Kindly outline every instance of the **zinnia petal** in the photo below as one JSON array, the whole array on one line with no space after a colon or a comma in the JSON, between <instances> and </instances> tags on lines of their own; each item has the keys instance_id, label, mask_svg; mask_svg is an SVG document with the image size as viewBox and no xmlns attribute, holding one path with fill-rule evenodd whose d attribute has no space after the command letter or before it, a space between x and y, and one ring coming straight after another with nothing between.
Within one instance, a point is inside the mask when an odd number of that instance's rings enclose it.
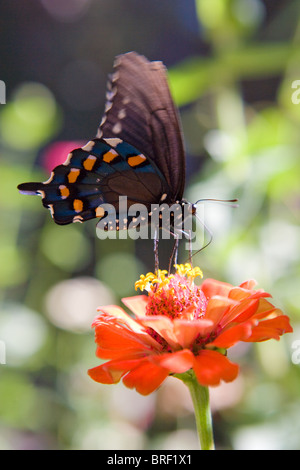
<instances>
[{"instance_id":1,"label":"zinnia petal","mask_svg":"<svg viewBox=\"0 0 300 470\"><path fill-rule=\"evenodd\" d=\"M213 322L214 326L217 326L220 322L221 320L226 314L230 309L231 307L236 305L236 303L225 298L213 297L215 298L210 299L207 305L207 309L205 315L205 319L209 319Z\"/></svg>"},{"instance_id":2,"label":"zinnia petal","mask_svg":"<svg viewBox=\"0 0 300 470\"><path fill-rule=\"evenodd\" d=\"M247 322L235 325L220 333L216 339L206 346L214 346L220 348L224 348L226 349L233 346L235 344L240 341L245 341L251 336L253 327L253 322Z\"/></svg>"},{"instance_id":3,"label":"zinnia petal","mask_svg":"<svg viewBox=\"0 0 300 470\"><path fill-rule=\"evenodd\" d=\"M151 393L159 387L169 374L169 370L162 367L154 363L149 360L143 360L145 361L140 361L139 365L128 373L123 380L124 385L130 388L135 388L139 393L143 395L147 395Z\"/></svg>"},{"instance_id":4,"label":"zinnia petal","mask_svg":"<svg viewBox=\"0 0 300 470\"><path fill-rule=\"evenodd\" d=\"M190 348L197 337L204 337L209 335L212 330L214 325L212 321L208 319L202 319L198 320L191 321L185 320L174 320L174 334L178 343L179 343L182 348Z\"/></svg>"},{"instance_id":5,"label":"zinnia petal","mask_svg":"<svg viewBox=\"0 0 300 470\"><path fill-rule=\"evenodd\" d=\"M215 386L220 384L221 380L228 382L232 381L238 376L239 366L229 361L229 359L217 351L203 350L195 359L194 365L194 369L197 379L199 383L205 386Z\"/></svg>"},{"instance_id":6,"label":"zinnia petal","mask_svg":"<svg viewBox=\"0 0 300 470\"><path fill-rule=\"evenodd\" d=\"M95 381L99 383L106 384L115 384L119 382L121 378L124 373L123 371L118 371L114 373L111 373L111 371L107 366L108 362L106 364L98 366L88 370L88 375Z\"/></svg>"},{"instance_id":7,"label":"zinnia petal","mask_svg":"<svg viewBox=\"0 0 300 470\"><path fill-rule=\"evenodd\" d=\"M108 305L110 306L100 307L96 311L100 311L108 317L121 320L121 322L125 324L131 329L134 331L138 332L142 332L143 331L140 325L129 315L124 311L121 307L113 305ZM94 327L96 322L98 321L101 316L100 314L95 320L93 324L92 323L92 327Z\"/></svg>"},{"instance_id":8,"label":"zinnia petal","mask_svg":"<svg viewBox=\"0 0 300 470\"><path fill-rule=\"evenodd\" d=\"M162 315L157 315L155 316L147 316L139 319L140 324L147 328L151 328L163 338L171 347L175 349L179 349L180 345L177 339L176 335L174 331L174 322L169 318Z\"/></svg>"},{"instance_id":9,"label":"zinnia petal","mask_svg":"<svg viewBox=\"0 0 300 470\"><path fill-rule=\"evenodd\" d=\"M146 311L146 306L148 302L148 296L144 295L139 295L130 297L124 298L122 298L122 301L126 307L128 307L137 317L144 316Z\"/></svg>"},{"instance_id":10,"label":"zinnia petal","mask_svg":"<svg viewBox=\"0 0 300 470\"><path fill-rule=\"evenodd\" d=\"M181 373L185 372L193 367L194 361L194 356L192 352L187 349L183 349L185 350L178 351L174 353L169 354L165 354L157 357L157 359L162 367L168 369L170 373Z\"/></svg>"},{"instance_id":11,"label":"zinnia petal","mask_svg":"<svg viewBox=\"0 0 300 470\"><path fill-rule=\"evenodd\" d=\"M97 357L111 359L135 354L139 356L147 354L154 350L159 350L159 345L149 334L144 331L138 333L132 330L125 324L120 323L117 319L109 317L105 315L101 315L94 321L95 333L95 341L97 344Z\"/></svg>"},{"instance_id":12,"label":"zinnia petal","mask_svg":"<svg viewBox=\"0 0 300 470\"><path fill-rule=\"evenodd\" d=\"M202 283L201 288L201 289L207 298L209 299L217 295L228 297L228 295L233 286L230 284L212 279L208 278Z\"/></svg>"},{"instance_id":13,"label":"zinnia petal","mask_svg":"<svg viewBox=\"0 0 300 470\"><path fill-rule=\"evenodd\" d=\"M258 325L253 328L251 336L244 341L251 342L261 342L270 339L274 339L279 340L281 335L285 334L283 333L294 332L289 322L289 318L285 315L280 315L280 316L270 319L260 321Z\"/></svg>"},{"instance_id":14,"label":"zinnia petal","mask_svg":"<svg viewBox=\"0 0 300 470\"><path fill-rule=\"evenodd\" d=\"M267 317L271 315L274 316L274 315L278 316L284 314L281 310L277 308L271 303L268 300L261 298L259 302L259 305L256 313L255 314L255 318L258 319L262 319Z\"/></svg>"},{"instance_id":15,"label":"zinnia petal","mask_svg":"<svg viewBox=\"0 0 300 470\"><path fill-rule=\"evenodd\" d=\"M140 360L125 360L115 360L109 361L101 365L88 370L88 373L91 378L97 382L105 384L114 384L119 382L123 375L133 368L137 366L140 362Z\"/></svg>"},{"instance_id":16,"label":"zinnia petal","mask_svg":"<svg viewBox=\"0 0 300 470\"><path fill-rule=\"evenodd\" d=\"M253 290L254 288L257 284L257 282L253 279L251 279L246 281L242 283L241 283L239 287L250 290Z\"/></svg>"},{"instance_id":17,"label":"zinnia petal","mask_svg":"<svg viewBox=\"0 0 300 470\"><path fill-rule=\"evenodd\" d=\"M239 287L233 287L229 294L229 298L230 298L237 301L241 301L247 298L248 298L271 297L272 296L268 293L261 289L253 291L251 291L247 289Z\"/></svg>"},{"instance_id":18,"label":"zinnia petal","mask_svg":"<svg viewBox=\"0 0 300 470\"><path fill-rule=\"evenodd\" d=\"M223 318L220 322L221 326L224 327L232 322L238 322L240 323L245 321L252 317L257 311L259 304L259 299L245 299L233 307L225 314Z\"/></svg>"}]
</instances>

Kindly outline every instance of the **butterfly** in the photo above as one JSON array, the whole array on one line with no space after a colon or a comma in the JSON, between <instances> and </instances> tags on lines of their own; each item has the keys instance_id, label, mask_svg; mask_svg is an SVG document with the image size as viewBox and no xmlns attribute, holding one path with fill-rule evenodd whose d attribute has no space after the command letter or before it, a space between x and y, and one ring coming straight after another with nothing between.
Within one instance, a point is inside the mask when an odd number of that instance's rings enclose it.
<instances>
[{"instance_id":1,"label":"butterfly","mask_svg":"<svg viewBox=\"0 0 300 470\"><path fill-rule=\"evenodd\" d=\"M166 69L162 62L149 60L135 52L129 52L115 57L113 73L108 78L105 110L95 138L82 147L71 151L64 163L55 167L47 181L23 183L17 187L21 193L41 196L43 205L50 210L52 217L57 224L68 224L74 222L82 222L93 218L108 219L104 231L113 228L117 230L126 229L133 220L133 216L119 219L119 196L127 196L127 208L137 203L143 204L150 216L152 206L163 203L170 206L175 203L189 206L195 213L195 207L183 199L185 183L185 154L181 127L178 111L174 104L169 88ZM108 217L107 204L115 208L114 219Z\"/></svg>"}]
</instances>

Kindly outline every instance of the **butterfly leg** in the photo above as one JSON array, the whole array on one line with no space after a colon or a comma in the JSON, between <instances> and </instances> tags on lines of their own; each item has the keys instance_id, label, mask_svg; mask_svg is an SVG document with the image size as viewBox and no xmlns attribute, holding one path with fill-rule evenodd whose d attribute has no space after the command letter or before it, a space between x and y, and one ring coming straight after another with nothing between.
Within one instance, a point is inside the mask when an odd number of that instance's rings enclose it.
<instances>
[{"instance_id":1,"label":"butterfly leg","mask_svg":"<svg viewBox=\"0 0 300 470\"><path fill-rule=\"evenodd\" d=\"M191 230L189 230L189 234L188 232L189 236L188 240L189 246L189 262L192 267L192 247Z\"/></svg>"},{"instance_id":2,"label":"butterfly leg","mask_svg":"<svg viewBox=\"0 0 300 470\"><path fill-rule=\"evenodd\" d=\"M169 275L171 273L172 265L177 264L178 252L179 243L179 239L174 233L175 239L175 240L173 248L169 262L169 267L168 271Z\"/></svg>"},{"instance_id":3,"label":"butterfly leg","mask_svg":"<svg viewBox=\"0 0 300 470\"><path fill-rule=\"evenodd\" d=\"M154 240L154 247L155 265L155 273L158 273L159 265L159 259L158 246L159 242L157 229L156 231L155 229Z\"/></svg>"}]
</instances>

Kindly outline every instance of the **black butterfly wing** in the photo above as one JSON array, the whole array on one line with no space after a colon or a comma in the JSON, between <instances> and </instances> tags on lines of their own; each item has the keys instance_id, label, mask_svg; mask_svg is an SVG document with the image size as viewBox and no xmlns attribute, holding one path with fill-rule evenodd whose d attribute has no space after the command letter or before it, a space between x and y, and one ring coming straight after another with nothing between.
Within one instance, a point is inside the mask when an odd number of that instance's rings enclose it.
<instances>
[{"instance_id":1,"label":"black butterfly wing","mask_svg":"<svg viewBox=\"0 0 300 470\"><path fill-rule=\"evenodd\" d=\"M106 218L111 209L115 209L116 220L119 216L119 196L126 197L127 209L136 203L144 204L150 212L151 202L159 202L161 197L168 189L163 176L157 168L142 154L136 149L120 139L116 138L94 139L81 148L73 150L69 155L65 163L56 167L47 181L43 183L22 183L17 188L24 194L40 195L44 206L49 209L55 222L62 225L74 222L79 222L98 217L99 219ZM117 229L126 229L129 220L119 221L116 225ZM110 210L106 207L110 205Z\"/></svg>"},{"instance_id":2,"label":"black butterfly wing","mask_svg":"<svg viewBox=\"0 0 300 470\"><path fill-rule=\"evenodd\" d=\"M166 67L160 62L150 62L144 57L134 52L130 52L115 58L114 71L108 82L107 101L103 118L98 130L97 137L119 137L141 151L155 163L165 178L169 186L168 201L172 202L182 199L185 182L185 155L181 128L178 113L171 96L167 80Z\"/></svg>"}]
</instances>

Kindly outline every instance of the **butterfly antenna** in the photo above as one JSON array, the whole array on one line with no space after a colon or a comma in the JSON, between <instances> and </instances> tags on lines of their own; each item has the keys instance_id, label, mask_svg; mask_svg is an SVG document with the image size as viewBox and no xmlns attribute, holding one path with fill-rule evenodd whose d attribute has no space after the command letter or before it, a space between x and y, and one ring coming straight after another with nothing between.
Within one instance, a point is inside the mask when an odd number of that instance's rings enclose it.
<instances>
[{"instance_id":1,"label":"butterfly antenna","mask_svg":"<svg viewBox=\"0 0 300 470\"><path fill-rule=\"evenodd\" d=\"M209 239L207 243L193 254L192 253L192 243L191 238L190 236L189 243L189 257L187 261L191 264L192 264L192 258L209 246L213 239L213 235L211 231L206 225L195 212L195 216L202 226L203 226L204 230L204 231L208 232L209 236Z\"/></svg>"},{"instance_id":2,"label":"butterfly antenna","mask_svg":"<svg viewBox=\"0 0 300 470\"><path fill-rule=\"evenodd\" d=\"M188 239L189 247L189 263L192 267L192 256L193 258L192 251L192 245L191 230L189 230L189 234L187 235L189 235Z\"/></svg>"},{"instance_id":3,"label":"butterfly antenna","mask_svg":"<svg viewBox=\"0 0 300 470\"><path fill-rule=\"evenodd\" d=\"M171 271L173 265L177 264L178 253L179 239L176 235L175 233L174 236L175 240L171 256L169 262L168 274L170 275ZM171 231L170 233L172 233Z\"/></svg>"},{"instance_id":4,"label":"butterfly antenna","mask_svg":"<svg viewBox=\"0 0 300 470\"><path fill-rule=\"evenodd\" d=\"M201 199L197 201L196 201L195 205L202 202L211 202L225 204L230 206L231 207L235 208L239 207L238 203L237 205L238 199L223 200L219 199L214 199L208 198L210 199Z\"/></svg>"},{"instance_id":5,"label":"butterfly antenna","mask_svg":"<svg viewBox=\"0 0 300 470\"><path fill-rule=\"evenodd\" d=\"M155 268L154 272L157 273L158 273L159 265L159 259L158 246L159 244L158 233L157 229L155 229L154 238L154 250L155 264Z\"/></svg>"},{"instance_id":6,"label":"butterfly antenna","mask_svg":"<svg viewBox=\"0 0 300 470\"><path fill-rule=\"evenodd\" d=\"M195 256L200 252L209 246L213 239L213 235L211 231L208 227L200 218L197 214L196 210L194 214L194 215L203 227L205 232L206 231L209 235L209 240L203 247L198 250L193 254L192 253L192 247L191 238L189 241L189 261L191 264L191 258ZM239 207L237 203L239 199L222 200L216 199L212 199L208 198L210 199L201 199L197 201L196 200L195 206L196 205L202 202L211 202L225 204L230 206L231 207L235 208Z\"/></svg>"}]
</instances>

